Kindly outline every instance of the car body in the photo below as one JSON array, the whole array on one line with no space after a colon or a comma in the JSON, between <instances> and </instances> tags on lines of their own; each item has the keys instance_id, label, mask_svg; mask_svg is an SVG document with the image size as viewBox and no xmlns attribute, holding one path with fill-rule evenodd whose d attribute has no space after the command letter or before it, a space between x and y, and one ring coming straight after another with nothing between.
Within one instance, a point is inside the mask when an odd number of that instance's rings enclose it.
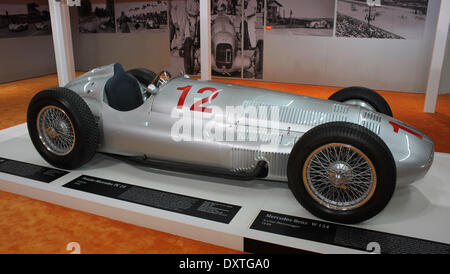
<instances>
[{"instance_id":1,"label":"car body","mask_svg":"<svg viewBox=\"0 0 450 274\"><path fill-rule=\"evenodd\" d=\"M17 24L9 24L8 27L9 31L14 32L22 32L27 30L28 28L28 24L26 23L21 23Z\"/></svg>"},{"instance_id":2,"label":"car body","mask_svg":"<svg viewBox=\"0 0 450 274\"><path fill-rule=\"evenodd\" d=\"M28 112L28 127L33 144L44 158L55 166L69 169L78 167L91 159L96 151L120 156L133 161L173 170L190 171L194 170L202 174L248 180L259 179L287 182L298 201L313 214L327 220L348 223L360 222L378 214L389 202L396 186L407 185L423 177L432 165L434 153L434 142L422 132L386 114L378 112L376 101L384 99L376 93L376 100L347 99L343 102L333 101L284 92L217 82L195 80L186 75L170 78L165 72L157 77L149 71L149 82L142 81L142 73L125 72L119 63L90 70L61 88L41 91L32 99ZM355 96L362 94L375 95L373 91L359 87ZM331 97L351 93L351 88L342 90Z\"/></svg>"},{"instance_id":3,"label":"car body","mask_svg":"<svg viewBox=\"0 0 450 274\"><path fill-rule=\"evenodd\" d=\"M47 30L49 29L49 25L47 23L41 22L37 22L39 23L35 23L35 26L36 30Z\"/></svg>"},{"instance_id":4,"label":"car body","mask_svg":"<svg viewBox=\"0 0 450 274\"><path fill-rule=\"evenodd\" d=\"M307 23L306 26L307 28L311 28L320 29L318 28L324 29L328 29L332 28L332 24L326 20L324 19L320 20L314 20Z\"/></svg>"},{"instance_id":5,"label":"car body","mask_svg":"<svg viewBox=\"0 0 450 274\"><path fill-rule=\"evenodd\" d=\"M397 185L406 185L424 176L431 165L434 149L432 140L420 131L393 118L364 108L316 98L276 91L215 82L206 82L184 77L173 78L139 108L126 112L117 111L105 103L103 90L106 82L114 73L113 64L92 70L69 83L66 87L78 93L88 104L99 122L103 138L99 151L130 156L149 156L170 161L207 166L238 172L253 169L259 160L268 162L268 180L287 181L286 168L289 155L295 143L307 131L320 124L333 121L345 121L364 126L382 138L390 149L395 160L397 171ZM181 94L179 87L192 86L191 96L187 96L184 105L191 106L201 95L193 96L196 91L210 87L221 91L215 100L208 104L224 109L228 106L252 107L265 106L276 106L280 108L280 122L277 129L277 135L269 138L280 139L276 147L266 146L268 141L238 141L206 142L202 141L178 142L171 137L172 126L180 119L172 117L172 109L177 106ZM240 127L246 135L250 127L249 120L242 124L239 116L227 121L224 127L230 126L236 132ZM212 117L205 116L204 124Z\"/></svg>"}]
</instances>

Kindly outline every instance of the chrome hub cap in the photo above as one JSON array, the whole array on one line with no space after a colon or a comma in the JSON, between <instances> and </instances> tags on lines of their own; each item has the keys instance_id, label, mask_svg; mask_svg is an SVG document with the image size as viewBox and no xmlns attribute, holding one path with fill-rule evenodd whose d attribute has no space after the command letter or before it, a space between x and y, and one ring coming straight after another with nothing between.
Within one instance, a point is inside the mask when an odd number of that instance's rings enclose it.
<instances>
[{"instance_id":1,"label":"chrome hub cap","mask_svg":"<svg viewBox=\"0 0 450 274\"><path fill-rule=\"evenodd\" d=\"M37 118L37 129L40 140L47 150L59 156L63 156L69 154L73 150L75 143L75 134L72 122L68 115L61 108L54 106L47 106L40 111Z\"/></svg>"},{"instance_id":2,"label":"chrome hub cap","mask_svg":"<svg viewBox=\"0 0 450 274\"><path fill-rule=\"evenodd\" d=\"M311 153L305 162L303 169L303 181L306 188L311 197L321 204L331 209L343 211L360 207L366 203L372 197L376 187L376 172L373 164L369 158L360 150L350 145L342 144L328 144L320 147Z\"/></svg>"},{"instance_id":3,"label":"chrome hub cap","mask_svg":"<svg viewBox=\"0 0 450 274\"><path fill-rule=\"evenodd\" d=\"M347 189L347 182L351 177L352 173L351 168L348 164L344 162L339 161L330 165L327 169L329 177L330 182L334 187L338 188Z\"/></svg>"}]
</instances>

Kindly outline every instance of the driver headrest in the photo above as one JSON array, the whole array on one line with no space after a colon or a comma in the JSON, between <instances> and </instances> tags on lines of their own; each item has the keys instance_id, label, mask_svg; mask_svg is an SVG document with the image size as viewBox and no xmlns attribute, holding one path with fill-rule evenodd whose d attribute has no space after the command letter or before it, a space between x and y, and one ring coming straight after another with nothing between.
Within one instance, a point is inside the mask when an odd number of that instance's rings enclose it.
<instances>
[{"instance_id":1,"label":"driver headrest","mask_svg":"<svg viewBox=\"0 0 450 274\"><path fill-rule=\"evenodd\" d=\"M114 74L118 74L125 73L125 71L123 67L120 63L114 63Z\"/></svg>"}]
</instances>

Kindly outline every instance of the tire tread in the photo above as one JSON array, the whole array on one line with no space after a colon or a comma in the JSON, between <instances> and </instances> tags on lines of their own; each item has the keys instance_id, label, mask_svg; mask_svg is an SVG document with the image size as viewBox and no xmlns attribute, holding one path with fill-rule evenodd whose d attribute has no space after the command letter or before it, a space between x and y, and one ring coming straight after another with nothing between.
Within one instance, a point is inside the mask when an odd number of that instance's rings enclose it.
<instances>
[{"instance_id":1,"label":"tire tread","mask_svg":"<svg viewBox=\"0 0 450 274\"><path fill-rule=\"evenodd\" d=\"M312 214L326 220L344 223L358 223L373 217L386 207L392 196L395 188L396 172L396 167L392 154L386 144L375 134L369 130L359 125L346 122L332 122L317 126L304 134L298 141L291 152L288 163L288 184L294 195L301 205ZM305 192L300 189L303 187L303 178L301 172L304 162L309 153L321 144L332 143L342 143L336 139L352 141L353 145L360 149L371 159L375 166L377 174L377 188L384 187L384 192L371 198L380 200L371 203L371 207L367 210L350 210L350 212L337 212L320 205L316 206L311 203L312 198L308 197L305 198ZM385 178L378 178L379 173ZM370 146L376 147L376 149L370 149ZM380 164L381 160L385 164Z\"/></svg>"},{"instance_id":2,"label":"tire tread","mask_svg":"<svg viewBox=\"0 0 450 274\"><path fill-rule=\"evenodd\" d=\"M29 105L27 113L28 129L33 143L40 154L53 165L66 169L75 169L87 163L95 154L100 139L98 126L96 122L95 118L86 102L76 93L64 87L56 87L41 91L33 97ZM78 144L82 147L76 153L72 152L66 157L53 157L47 153L40 151L40 141L36 139L37 132L33 133L36 128L36 119L35 115L39 110L34 109L44 102L61 104L72 113L79 117L71 117L71 119L75 119L79 121L80 126L74 125L78 130L75 138L79 138Z\"/></svg>"}]
</instances>

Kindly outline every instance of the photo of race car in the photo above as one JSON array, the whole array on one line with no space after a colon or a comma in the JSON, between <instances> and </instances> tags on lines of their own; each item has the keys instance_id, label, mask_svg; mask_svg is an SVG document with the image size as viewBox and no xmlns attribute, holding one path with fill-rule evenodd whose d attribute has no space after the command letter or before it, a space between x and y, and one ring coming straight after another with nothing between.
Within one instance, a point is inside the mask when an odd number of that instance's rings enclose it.
<instances>
[{"instance_id":1,"label":"photo of race car","mask_svg":"<svg viewBox=\"0 0 450 274\"><path fill-rule=\"evenodd\" d=\"M245 1L225 1L213 0L211 4L211 55L212 61L211 68L213 76L226 77L262 79L263 74L264 24L264 1L259 0ZM199 10L198 1L185 2L181 1L173 1L169 3L170 9L170 37L172 58L169 72L178 73L181 69L189 75L198 75L200 71L200 39Z\"/></svg>"},{"instance_id":2,"label":"photo of race car","mask_svg":"<svg viewBox=\"0 0 450 274\"><path fill-rule=\"evenodd\" d=\"M270 33L289 35L320 36L333 36L333 31L335 15L335 0L276 0L267 0L267 26L269 26Z\"/></svg>"},{"instance_id":3,"label":"photo of race car","mask_svg":"<svg viewBox=\"0 0 450 274\"><path fill-rule=\"evenodd\" d=\"M422 132L394 118L388 103L375 91L361 87L349 87L336 92L327 100L271 90L210 81L195 80L186 75L173 77L166 71L157 74L146 69L136 69L125 71L121 64L115 63L89 71L63 87L44 90L35 95L29 104L27 120L30 137L39 154L53 166L64 169L76 169L89 162L97 152L109 154L131 162L174 171L191 172L240 180L267 180L287 182L293 194L300 204L317 217L334 222L358 223L377 215L389 203L396 187L410 184L426 175L433 162L434 142Z\"/></svg>"},{"instance_id":4,"label":"photo of race car","mask_svg":"<svg viewBox=\"0 0 450 274\"><path fill-rule=\"evenodd\" d=\"M37 23L35 25L36 30L42 31L44 30L48 30L50 26L49 25L49 24L41 22Z\"/></svg>"},{"instance_id":5,"label":"photo of race car","mask_svg":"<svg viewBox=\"0 0 450 274\"><path fill-rule=\"evenodd\" d=\"M28 25L27 23L24 23L20 24L9 24L8 27L9 31L14 32L20 32L24 31L28 29Z\"/></svg>"},{"instance_id":6,"label":"photo of race car","mask_svg":"<svg viewBox=\"0 0 450 274\"><path fill-rule=\"evenodd\" d=\"M23 2L10 0L8 1L0 1L0 38L8 38L34 36L51 35L50 17L48 1L31 1L27 4Z\"/></svg>"},{"instance_id":7,"label":"photo of race car","mask_svg":"<svg viewBox=\"0 0 450 274\"><path fill-rule=\"evenodd\" d=\"M236 33L233 22L227 16L220 14L222 15L217 16L212 23L211 33L212 37L212 71L219 75L231 75L242 70L253 70L253 75L262 75L263 46L263 40L258 40L256 48L251 56L249 56L242 54L242 48L240 44L240 40L238 37L239 33Z\"/></svg>"},{"instance_id":8,"label":"photo of race car","mask_svg":"<svg viewBox=\"0 0 450 274\"><path fill-rule=\"evenodd\" d=\"M332 22L328 22L327 20L323 19L321 20L314 20L307 23L306 26L308 28L312 28L317 29L321 28L330 29L332 28L333 24Z\"/></svg>"},{"instance_id":9,"label":"photo of race car","mask_svg":"<svg viewBox=\"0 0 450 274\"><path fill-rule=\"evenodd\" d=\"M157 1L147 2L132 1L130 2L115 2L115 11L117 15L116 23L118 31L122 33L132 33L161 32L165 32L167 29L167 11L168 3L165 1Z\"/></svg>"}]
</instances>

